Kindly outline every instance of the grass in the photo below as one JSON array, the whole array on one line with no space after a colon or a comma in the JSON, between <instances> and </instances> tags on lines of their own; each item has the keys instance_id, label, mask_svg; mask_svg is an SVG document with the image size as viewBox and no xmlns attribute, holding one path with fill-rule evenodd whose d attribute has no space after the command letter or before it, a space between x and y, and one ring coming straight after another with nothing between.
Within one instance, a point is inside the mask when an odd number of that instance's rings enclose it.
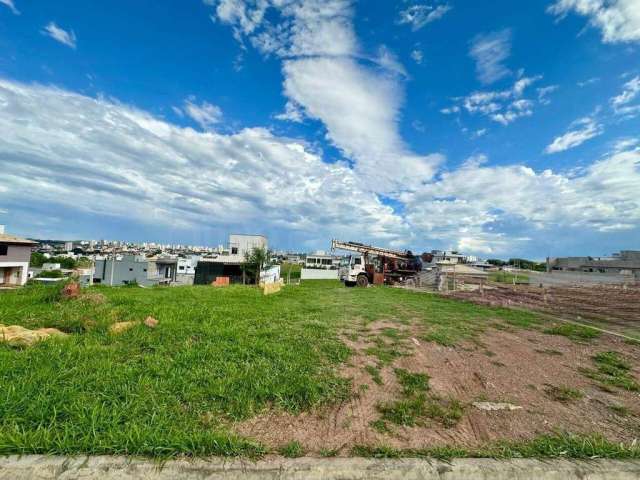
<instances>
[{"instance_id":1,"label":"grass","mask_svg":"<svg viewBox=\"0 0 640 480\"><path fill-rule=\"evenodd\" d=\"M356 445L352 450L352 455L373 458L441 458L445 459L458 458L496 458L500 459L519 458L568 458L581 459L604 458L627 459L640 459L640 446L636 443L627 444L609 441L600 435L588 435L557 434L540 436L531 440L516 442L499 442L479 448L471 449L460 447L443 447L420 449L397 449L387 446Z\"/></svg>"},{"instance_id":2,"label":"grass","mask_svg":"<svg viewBox=\"0 0 640 480\"><path fill-rule=\"evenodd\" d=\"M547 396L553 400L563 403L567 403L578 400L584 397L583 392L566 386L560 386L548 385L544 390Z\"/></svg>"},{"instance_id":3,"label":"grass","mask_svg":"<svg viewBox=\"0 0 640 480\"><path fill-rule=\"evenodd\" d=\"M349 380L339 377L338 370L351 355L339 336L359 318L366 323L389 319L420 324L434 340L449 345L473 338L495 323L526 327L540 323L536 314L475 305L438 296L390 288L346 289L338 282L320 281L285 287L278 295L263 296L257 288L238 286L216 289L205 286L165 288L91 287L80 300L59 299L59 287L40 285L0 292L0 317L5 325L17 324L28 328L55 327L70 334L67 338L43 341L30 348L18 349L0 343L0 455L35 453L62 454L131 454L164 457L176 456L235 455L259 456L269 451L265 446L234 434L231 425L271 408L296 413L327 403L338 402L352 394ZM405 353L401 332L390 330L379 336L385 340L373 346L379 359L389 362ZM456 403L429 397L418 407L425 418L456 418ZM108 326L117 321L141 321L149 315L159 320L158 328L149 329L141 325L119 335L108 334Z\"/></svg>"},{"instance_id":4,"label":"grass","mask_svg":"<svg viewBox=\"0 0 640 480\"><path fill-rule=\"evenodd\" d=\"M552 335L557 335L564 336L576 342L584 342L592 340L599 337L601 332L597 330L584 326L567 323L564 323L544 330L544 333Z\"/></svg>"},{"instance_id":5,"label":"grass","mask_svg":"<svg viewBox=\"0 0 640 480\"><path fill-rule=\"evenodd\" d=\"M426 374L412 373L402 369L394 369L399 384L403 387L402 394L403 398L400 400L378 404L377 409L381 414L381 421L390 422L396 425L412 427L425 425L425 420L430 419L438 422L447 427L451 427L457 424L464 412L464 407L460 402L454 399L443 399L435 395L426 395L429 388L428 382L429 378Z\"/></svg>"},{"instance_id":6,"label":"grass","mask_svg":"<svg viewBox=\"0 0 640 480\"><path fill-rule=\"evenodd\" d=\"M635 392L640 391L640 385L632 375L630 371L632 366L618 353L610 351L608 352L600 352L592 358L597 370L588 369L582 371L588 377L599 382L605 386L613 386Z\"/></svg>"},{"instance_id":7,"label":"grass","mask_svg":"<svg viewBox=\"0 0 640 480\"><path fill-rule=\"evenodd\" d=\"M380 373L380 369L376 367L371 365L368 365L364 367L367 372L371 377L374 383L378 385L383 385L383 380Z\"/></svg>"},{"instance_id":8,"label":"grass","mask_svg":"<svg viewBox=\"0 0 640 480\"><path fill-rule=\"evenodd\" d=\"M284 445L279 448L278 451L282 456L289 458L298 458L304 456L304 450L300 442L296 441L291 441Z\"/></svg>"},{"instance_id":9,"label":"grass","mask_svg":"<svg viewBox=\"0 0 640 480\"><path fill-rule=\"evenodd\" d=\"M416 373L412 373L404 369L396 368L394 372L400 384L403 388L403 395L407 396L411 396L422 392L426 392L429 388L428 382L430 377L426 374Z\"/></svg>"},{"instance_id":10,"label":"grass","mask_svg":"<svg viewBox=\"0 0 640 480\"><path fill-rule=\"evenodd\" d=\"M514 284L512 283L521 284L529 284L529 278L527 275L519 274L515 274L510 272L502 271L497 272L493 272L489 274L489 280L494 282L503 283Z\"/></svg>"}]
</instances>

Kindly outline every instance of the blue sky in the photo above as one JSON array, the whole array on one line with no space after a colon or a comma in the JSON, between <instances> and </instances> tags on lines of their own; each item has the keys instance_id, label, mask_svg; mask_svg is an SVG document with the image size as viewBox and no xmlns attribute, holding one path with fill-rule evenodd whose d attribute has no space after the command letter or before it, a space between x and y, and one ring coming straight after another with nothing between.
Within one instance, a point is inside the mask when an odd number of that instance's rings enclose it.
<instances>
[{"instance_id":1,"label":"blue sky","mask_svg":"<svg viewBox=\"0 0 640 480\"><path fill-rule=\"evenodd\" d=\"M287 0L221 0L106 2L0 0L0 220L15 234L60 238L108 238L216 245L231 232L267 233L272 247L304 250L328 247L331 237L413 249L452 248L486 257L604 254L640 246L640 0L553 0L534 2Z\"/></svg>"}]
</instances>

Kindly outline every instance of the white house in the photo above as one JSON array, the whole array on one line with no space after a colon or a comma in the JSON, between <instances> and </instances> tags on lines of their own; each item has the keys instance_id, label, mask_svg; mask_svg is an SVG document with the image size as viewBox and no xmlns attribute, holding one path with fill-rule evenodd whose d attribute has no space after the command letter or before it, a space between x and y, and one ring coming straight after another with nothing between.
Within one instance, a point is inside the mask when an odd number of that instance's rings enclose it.
<instances>
[{"instance_id":1,"label":"white house","mask_svg":"<svg viewBox=\"0 0 640 480\"><path fill-rule=\"evenodd\" d=\"M28 278L28 273L31 251L32 246L36 245L36 242L17 237L4 233L4 226L0 224L0 286L20 286L25 284Z\"/></svg>"}]
</instances>

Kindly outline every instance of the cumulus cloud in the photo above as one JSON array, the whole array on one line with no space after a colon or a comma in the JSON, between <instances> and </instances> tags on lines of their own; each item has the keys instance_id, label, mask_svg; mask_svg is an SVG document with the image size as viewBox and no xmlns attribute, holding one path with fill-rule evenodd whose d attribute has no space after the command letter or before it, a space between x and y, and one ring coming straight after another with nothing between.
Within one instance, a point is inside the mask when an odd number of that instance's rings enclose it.
<instances>
[{"instance_id":1,"label":"cumulus cloud","mask_svg":"<svg viewBox=\"0 0 640 480\"><path fill-rule=\"evenodd\" d=\"M0 4L2 4L4 5L11 10L13 14L17 15L21 14L20 13L17 8L16 8L14 3L13 0L0 0Z\"/></svg>"},{"instance_id":2,"label":"cumulus cloud","mask_svg":"<svg viewBox=\"0 0 640 480\"><path fill-rule=\"evenodd\" d=\"M593 117L585 117L578 120L572 124L569 131L562 135L555 138L552 143L545 148L545 153L550 154L561 152L574 148L582 144L588 140L602 134L604 130L601 124L597 123Z\"/></svg>"},{"instance_id":3,"label":"cumulus cloud","mask_svg":"<svg viewBox=\"0 0 640 480\"><path fill-rule=\"evenodd\" d=\"M403 220L388 206L383 205L376 194L366 189L350 168L341 164L328 164L301 142L276 136L263 128L248 128L229 136L179 127L131 107L50 87L27 85L0 79L0 131L8 134L0 136L0 168L3 173L0 205L50 205L69 213L80 212L98 216L133 220L142 223L188 229L213 224L228 228L249 222L257 228L274 227L291 232L300 232L307 238L336 235L352 238L367 237L385 242L401 236L406 230Z\"/></svg>"},{"instance_id":4,"label":"cumulus cloud","mask_svg":"<svg viewBox=\"0 0 640 480\"><path fill-rule=\"evenodd\" d=\"M572 12L588 18L591 26L600 29L603 42L608 43L631 42L640 41L640 0L558 0L547 9L549 13L561 18Z\"/></svg>"},{"instance_id":5,"label":"cumulus cloud","mask_svg":"<svg viewBox=\"0 0 640 480\"><path fill-rule=\"evenodd\" d=\"M476 63L476 70L478 79L485 85L493 83L507 76L512 72L504 65L504 61L509 57L511 49L511 32L508 28L500 31L478 35L471 41L469 54Z\"/></svg>"},{"instance_id":6,"label":"cumulus cloud","mask_svg":"<svg viewBox=\"0 0 640 480\"><path fill-rule=\"evenodd\" d=\"M284 78L284 93L290 103L277 118L299 121L303 116L318 120L327 128L327 139L355 163L355 170L366 180L384 192L391 192L407 185L418 184L431 178L443 157L437 154L419 155L410 151L400 136L398 122L403 99L403 92L398 77L404 76L404 68L387 48L381 47L374 59L362 53L353 28L353 9L351 0L296 0L284 2L277 0L252 1L222 0L215 9L219 20L232 25L235 33L266 55L275 55L281 59ZM267 20L269 8L274 10L273 20Z\"/></svg>"},{"instance_id":7,"label":"cumulus cloud","mask_svg":"<svg viewBox=\"0 0 640 480\"><path fill-rule=\"evenodd\" d=\"M486 156L475 156L454 170L440 172L436 179L408 188L392 199L403 207L396 211L350 167L342 163L328 164L304 142L277 136L264 128L248 128L229 135L180 127L139 110L104 98L97 99L64 90L0 79L0 131L9 133L0 137L0 204L14 210L46 205L69 216L85 214L100 218L122 220L189 231L211 225L228 230L248 224L257 229L272 228L303 239L354 238L386 245L452 246L478 253L497 254L515 250L515 245L546 237L550 229L578 227L590 232L623 231L640 227L640 152L636 138L622 138L609 155L583 169L568 173L534 170L524 165L490 165ZM523 225L539 232L519 232Z\"/></svg>"},{"instance_id":8,"label":"cumulus cloud","mask_svg":"<svg viewBox=\"0 0 640 480\"><path fill-rule=\"evenodd\" d=\"M54 22L50 22L47 26L44 27L42 33L50 37L58 42L68 46L73 49L76 49L76 36L73 30L67 31L57 26Z\"/></svg>"},{"instance_id":9,"label":"cumulus cloud","mask_svg":"<svg viewBox=\"0 0 640 480\"><path fill-rule=\"evenodd\" d=\"M636 100L640 94L640 76L636 76L624 84L622 92L610 100L611 105L614 110L615 114L629 117L633 117L640 113L640 104L630 105L629 104Z\"/></svg>"},{"instance_id":10,"label":"cumulus cloud","mask_svg":"<svg viewBox=\"0 0 640 480\"><path fill-rule=\"evenodd\" d=\"M415 31L419 30L428 24L442 18L452 7L448 4L433 5L427 4L415 4L417 5L412 5L399 12L398 24L409 24L414 32Z\"/></svg>"},{"instance_id":11,"label":"cumulus cloud","mask_svg":"<svg viewBox=\"0 0 640 480\"><path fill-rule=\"evenodd\" d=\"M640 153L637 149L612 153L582 170L566 174L545 170L538 172L524 165L490 166L481 158L473 158L457 170L443 173L437 181L426 185L420 191L404 193L402 197L407 215L407 221L427 238L437 238L447 241L457 240L459 247L471 248L478 253L499 253L517 248L517 242L526 242L528 237L508 234L508 224L517 232L519 228L544 238L550 228L581 228L587 231L607 232L637 228L640 224L640 200L636 194L640 185Z\"/></svg>"},{"instance_id":12,"label":"cumulus cloud","mask_svg":"<svg viewBox=\"0 0 640 480\"><path fill-rule=\"evenodd\" d=\"M520 118L532 116L536 103L547 103L546 95L548 91L541 95L540 91L550 87L538 88L538 100L524 97L527 89L533 84L541 80L542 76L522 77L515 81L510 89L495 91L480 91L474 92L465 97L454 99L456 104L439 110L444 114L451 114L458 113L463 110L470 114L486 116L493 121L506 126Z\"/></svg>"}]
</instances>

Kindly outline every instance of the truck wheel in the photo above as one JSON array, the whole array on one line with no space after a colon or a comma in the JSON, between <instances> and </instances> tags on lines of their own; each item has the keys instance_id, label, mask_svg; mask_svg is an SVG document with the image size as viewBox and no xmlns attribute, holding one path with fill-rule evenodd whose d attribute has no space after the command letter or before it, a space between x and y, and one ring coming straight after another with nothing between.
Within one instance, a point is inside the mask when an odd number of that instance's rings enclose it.
<instances>
[{"instance_id":1,"label":"truck wheel","mask_svg":"<svg viewBox=\"0 0 640 480\"><path fill-rule=\"evenodd\" d=\"M369 283L368 277L365 275L359 275L356 282L358 287L367 287Z\"/></svg>"},{"instance_id":2,"label":"truck wheel","mask_svg":"<svg viewBox=\"0 0 640 480\"><path fill-rule=\"evenodd\" d=\"M356 286L356 282L348 281L346 281L344 282L346 287L352 287Z\"/></svg>"}]
</instances>

